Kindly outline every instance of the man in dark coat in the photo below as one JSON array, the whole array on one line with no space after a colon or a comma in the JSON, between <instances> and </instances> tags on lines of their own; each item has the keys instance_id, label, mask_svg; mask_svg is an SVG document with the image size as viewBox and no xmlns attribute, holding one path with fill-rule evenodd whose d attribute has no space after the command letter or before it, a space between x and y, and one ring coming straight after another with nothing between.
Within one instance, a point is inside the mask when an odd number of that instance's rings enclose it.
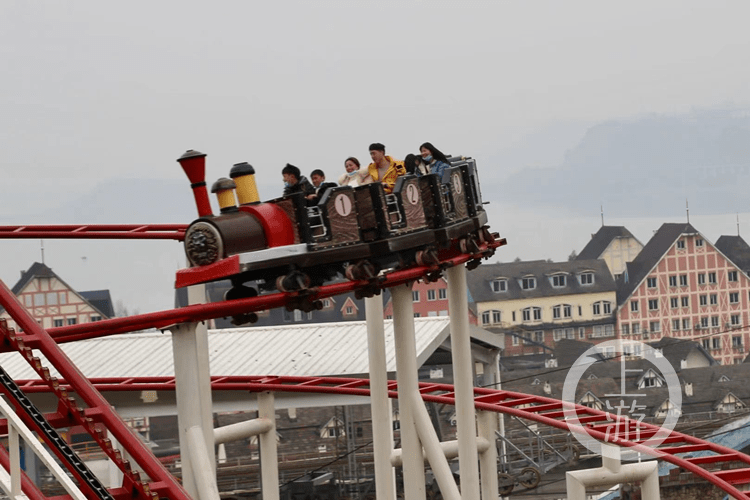
<instances>
[{"instance_id":1,"label":"man in dark coat","mask_svg":"<svg viewBox=\"0 0 750 500\"><path fill-rule=\"evenodd\" d=\"M315 198L316 191L314 186L308 181L306 177L302 176L299 168L291 164L287 164L282 171L282 175L284 182L284 188L283 195L286 196L298 192L304 193L307 199L311 199Z\"/></svg>"}]
</instances>

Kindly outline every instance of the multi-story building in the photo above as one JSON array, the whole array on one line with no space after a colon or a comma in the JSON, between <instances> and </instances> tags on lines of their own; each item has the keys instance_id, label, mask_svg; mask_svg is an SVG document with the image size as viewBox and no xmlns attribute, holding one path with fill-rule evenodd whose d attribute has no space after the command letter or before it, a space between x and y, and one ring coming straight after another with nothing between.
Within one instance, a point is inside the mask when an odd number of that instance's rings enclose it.
<instances>
[{"instance_id":1,"label":"multi-story building","mask_svg":"<svg viewBox=\"0 0 750 500\"><path fill-rule=\"evenodd\" d=\"M505 264L484 264L468 274L469 300L475 310L479 323L483 328L500 333L505 333L505 356L536 353L554 348L556 342L562 339L586 339L596 343L615 338L615 319L616 295L615 282L604 260L575 260L570 262L523 261Z\"/></svg>"},{"instance_id":2,"label":"multi-story building","mask_svg":"<svg viewBox=\"0 0 750 500\"><path fill-rule=\"evenodd\" d=\"M603 225L591 239L576 258L578 260L603 259L607 264L610 271L616 280L625 270L627 263L635 259L644 246L629 230L622 226L607 226Z\"/></svg>"},{"instance_id":3,"label":"multi-story building","mask_svg":"<svg viewBox=\"0 0 750 500\"><path fill-rule=\"evenodd\" d=\"M58 327L98 321L115 316L109 290L102 290L83 292L78 292L71 287L47 266L42 263L35 262L27 271L23 272L21 278L13 287L11 291L16 295L35 320L44 328ZM6 319L11 327L18 327L7 312L0 308L0 318Z\"/></svg>"},{"instance_id":4,"label":"multi-story building","mask_svg":"<svg viewBox=\"0 0 750 500\"><path fill-rule=\"evenodd\" d=\"M412 295L414 311L414 317L425 317L448 316L449 312L447 288L447 283L445 278L441 278L436 281L432 282L419 281L414 283L412 289ZM384 311L385 319L392 319L393 309L392 298L389 291L385 291L386 302ZM470 322L476 325L476 317L470 312Z\"/></svg>"},{"instance_id":5,"label":"multi-story building","mask_svg":"<svg viewBox=\"0 0 750 500\"><path fill-rule=\"evenodd\" d=\"M627 269L618 282L617 323L622 337L638 340L653 340L665 335L680 339L698 340L721 364L740 363L746 355L746 347L750 339L748 326L750 310L750 279L735 262L713 245L689 223L668 223L662 225L636 258L627 265Z\"/></svg>"}]
</instances>

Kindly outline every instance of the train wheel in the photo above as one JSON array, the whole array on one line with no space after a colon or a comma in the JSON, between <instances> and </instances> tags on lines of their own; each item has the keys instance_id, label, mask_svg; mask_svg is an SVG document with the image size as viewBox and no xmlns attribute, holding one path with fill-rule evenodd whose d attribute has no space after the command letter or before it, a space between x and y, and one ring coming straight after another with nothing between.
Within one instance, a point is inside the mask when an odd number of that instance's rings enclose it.
<instances>
[{"instance_id":1,"label":"train wheel","mask_svg":"<svg viewBox=\"0 0 750 500\"><path fill-rule=\"evenodd\" d=\"M363 260L353 264L349 264L345 270L345 276L351 281L356 281L370 279L377 276L377 270L374 264L367 260Z\"/></svg>"},{"instance_id":2,"label":"train wheel","mask_svg":"<svg viewBox=\"0 0 750 500\"><path fill-rule=\"evenodd\" d=\"M427 249L417 251L415 258L417 264L421 266L432 266L436 265L439 261L438 257L437 252L434 248L425 248Z\"/></svg>"},{"instance_id":3,"label":"train wheel","mask_svg":"<svg viewBox=\"0 0 750 500\"><path fill-rule=\"evenodd\" d=\"M541 480L541 474L539 470L534 467L527 467L521 470L521 475L519 481L521 485L528 489L532 489L538 486Z\"/></svg>"},{"instance_id":4,"label":"train wheel","mask_svg":"<svg viewBox=\"0 0 750 500\"><path fill-rule=\"evenodd\" d=\"M498 475L498 481L499 493L501 496L505 496L510 495L513 490L515 484L515 480L510 474L499 472Z\"/></svg>"},{"instance_id":5,"label":"train wheel","mask_svg":"<svg viewBox=\"0 0 750 500\"><path fill-rule=\"evenodd\" d=\"M279 291L286 292L301 290L308 288L311 282L310 277L299 271L293 271L285 276L277 278L276 282L276 286Z\"/></svg>"}]
</instances>

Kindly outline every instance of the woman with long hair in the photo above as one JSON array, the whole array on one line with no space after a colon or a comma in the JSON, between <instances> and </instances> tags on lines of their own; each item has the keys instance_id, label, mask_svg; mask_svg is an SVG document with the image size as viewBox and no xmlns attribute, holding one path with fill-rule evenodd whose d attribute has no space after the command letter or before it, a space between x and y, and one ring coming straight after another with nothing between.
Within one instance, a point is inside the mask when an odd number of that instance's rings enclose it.
<instances>
[{"instance_id":1,"label":"woman with long hair","mask_svg":"<svg viewBox=\"0 0 750 500\"><path fill-rule=\"evenodd\" d=\"M438 175L442 181L443 170L450 167L450 163L444 154L429 142L425 142L420 147L420 152L424 163L429 169L429 173L439 174Z\"/></svg>"}]
</instances>

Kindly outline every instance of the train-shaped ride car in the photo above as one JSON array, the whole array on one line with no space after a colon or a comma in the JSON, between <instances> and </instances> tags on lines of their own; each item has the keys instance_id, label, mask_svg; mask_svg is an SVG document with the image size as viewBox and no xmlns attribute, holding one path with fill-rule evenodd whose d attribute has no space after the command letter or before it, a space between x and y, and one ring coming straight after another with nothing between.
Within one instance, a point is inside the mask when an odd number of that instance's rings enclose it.
<instances>
[{"instance_id":1,"label":"train-shaped ride car","mask_svg":"<svg viewBox=\"0 0 750 500\"><path fill-rule=\"evenodd\" d=\"M258 291L243 284L252 281L265 290L293 291L321 285L341 275L351 280L375 279L382 270L403 268L415 265L433 266L439 263L439 253L449 251L477 255L470 264L474 266L495 251L482 243L492 242L499 236L490 232L481 196L476 164L472 158L454 157L441 178L434 174L421 176L405 175L398 178L392 193L385 193L382 184L377 182L354 187L344 186L329 188L314 206L309 206L302 192L260 203L258 197L253 167L246 163L235 164L230 171L230 178L219 179L211 188L217 194L221 213L215 216L211 210L205 182L205 154L190 149L178 160L190 180L200 217L189 225L185 234L185 250L190 267L177 272L176 288L229 278L233 286L227 294L227 299L254 296Z\"/></svg>"}]
</instances>

